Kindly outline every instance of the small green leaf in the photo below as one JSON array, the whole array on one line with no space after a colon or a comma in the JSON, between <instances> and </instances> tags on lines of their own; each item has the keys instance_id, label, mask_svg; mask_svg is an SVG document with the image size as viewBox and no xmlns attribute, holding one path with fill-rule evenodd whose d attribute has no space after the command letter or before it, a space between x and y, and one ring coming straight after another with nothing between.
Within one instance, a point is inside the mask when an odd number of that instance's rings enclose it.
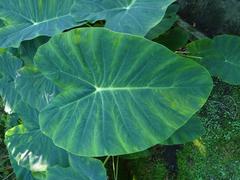
<instances>
[{"instance_id":1,"label":"small green leaf","mask_svg":"<svg viewBox=\"0 0 240 180\"><path fill-rule=\"evenodd\" d=\"M210 75L203 67L192 61L176 55L164 47L140 37L115 32L102 28L81 28L53 37L50 41L39 48L34 60L40 71L50 80L63 89L40 114L40 126L42 131L53 140L56 145L74 154L85 156L100 156L126 154L141 151L164 141L191 118L194 113L199 110L206 101L212 88L212 81Z\"/></svg>"},{"instance_id":2,"label":"small green leaf","mask_svg":"<svg viewBox=\"0 0 240 180\"><path fill-rule=\"evenodd\" d=\"M144 36L155 26L161 21L165 13L168 6L176 0L173 0L139 0L96 0L92 1L86 0L75 0L75 4L74 4L71 12L75 19L80 22L84 21L95 22L98 20L106 20L106 24L105 27L118 32L122 32Z\"/></svg>"},{"instance_id":3,"label":"small green leaf","mask_svg":"<svg viewBox=\"0 0 240 180\"><path fill-rule=\"evenodd\" d=\"M240 85L240 37L238 36L226 35L221 35L213 38L213 40L201 40L193 42L188 45L188 50L194 55L200 56L203 58L198 61L202 64L203 65L210 71L213 76L217 76L225 82L235 85Z\"/></svg>"}]
</instances>

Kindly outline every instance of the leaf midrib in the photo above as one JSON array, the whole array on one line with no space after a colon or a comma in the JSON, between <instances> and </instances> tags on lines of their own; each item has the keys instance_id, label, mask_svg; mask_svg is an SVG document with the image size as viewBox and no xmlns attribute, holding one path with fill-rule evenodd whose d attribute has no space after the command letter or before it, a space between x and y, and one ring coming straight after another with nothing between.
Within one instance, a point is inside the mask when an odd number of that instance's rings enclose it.
<instances>
[{"instance_id":1,"label":"leaf midrib","mask_svg":"<svg viewBox=\"0 0 240 180\"><path fill-rule=\"evenodd\" d=\"M110 91L108 92L113 93L115 91L127 91L125 92L130 93L130 91L143 90L161 90L178 89L193 88L197 88L195 87L174 87L168 86L170 87L114 87L116 88L112 87L100 88L96 87L95 86L96 90L89 93L85 95L78 98L77 99L63 105L64 106L59 106L60 109L62 109L72 104L77 102L77 103L83 100L99 93L101 95L102 92ZM200 87L201 86L197 87L200 88Z\"/></svg>"}]
</instances>

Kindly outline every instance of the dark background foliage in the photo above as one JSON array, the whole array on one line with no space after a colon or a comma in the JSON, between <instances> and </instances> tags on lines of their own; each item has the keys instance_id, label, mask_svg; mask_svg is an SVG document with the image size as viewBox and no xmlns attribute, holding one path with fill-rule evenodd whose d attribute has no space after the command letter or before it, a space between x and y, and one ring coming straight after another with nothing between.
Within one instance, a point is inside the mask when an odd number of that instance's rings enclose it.
<instances>
[{"instance_id":1,"label":"dark background foliage","mask_svg":"<svg viewBox=\"0 0 240 180\"><path fill-rule=\"evenodd\" d=\"M195 26L200 30L210 36L213 36L219 34L223 34L223 33L240 35L240 0L178 0L178 1L180 5L180 15L191 24Z\"/></svg>"}]
</instances>

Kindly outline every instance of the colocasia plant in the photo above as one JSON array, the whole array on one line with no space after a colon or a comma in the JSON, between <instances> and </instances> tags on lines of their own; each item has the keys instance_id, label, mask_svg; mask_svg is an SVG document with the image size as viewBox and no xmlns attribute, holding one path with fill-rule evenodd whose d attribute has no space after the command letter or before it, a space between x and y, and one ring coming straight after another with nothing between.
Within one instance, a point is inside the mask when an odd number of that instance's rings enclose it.
<instances>
[{"instance_id":1,"label":"colocasia plant","mask_svg":"<svg viewBox=\"0 0 240 180\"><path fill-rule=\"evenodd\" d=\"M38 179L47 180L65 179L80 180L84 179L99 180L104 180L108 178L103 161L108 160L109 156L117 156L140 152L158 144L181 144L192 140L202 135L202 126L196 114L205 103L212 90L212 76L217 76L226 82L240 85L240 38L226 35L216 37L212 39L202 39L192 42L187 47L188 53L175 53L168 42L186 42L182 36L185 32L180 28L170 29L177 20L177 6L172 0L45 0L0 0L0 17L1 21L0 36L1 55L0 60L0 92L5 104L5 111L19 116L20 122L6 132L5 141L17 179L22 180ZM163 41L169 37L174 39L170 41Z\"/></svg>"}]
</instances>

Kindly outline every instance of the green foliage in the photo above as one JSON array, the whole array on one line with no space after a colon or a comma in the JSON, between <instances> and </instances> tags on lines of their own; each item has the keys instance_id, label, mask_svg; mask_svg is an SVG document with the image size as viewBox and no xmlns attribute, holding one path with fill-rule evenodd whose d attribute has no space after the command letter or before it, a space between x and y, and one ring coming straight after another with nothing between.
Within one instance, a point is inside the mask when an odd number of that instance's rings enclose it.
<instances>
[{"instance_id":1,"label":"green foliage","mask_svg":"<svg viewBox=\"0 0 240 180\"><path fill-rule=\"evenodd\" d=\"M198 60L198 62L205 66L210 72L213 76L215 76L219 77L224 81L231 84L236 85L240 85L240 37L236 36L226 35L221 35L213 38L213 40L207 39L200 40L190 43L187 47L189 51L192 55L196 55L200 56Z\"/></svg>"},{"instance_id":2,"label":"green foliage","mask_svg":"<svg viewBox=\"0 0 240 180\"><path fill-rule=\"evenodd\" d=\"M39 49L34 60L37 66L46 78L50 80L63 90L40 114L40 127L43 132L53 139L54 143L72 153L87 156L98 156L115 155L131 153L143 150L149 147L162 142L185 123L205 102L212 88L212 81L207 72L199 65L175 55L165 48L145 40L145 39L117 33L100 28L84 29L76 30L54 37L46 44ZM152 59L157 59L150 63L148 60L150 54L152 54ZM161 59L153 56L158 53L162 53ZM62 130L65 129L65 137L62 139ZM140 55L138 49L145 49ZM138 133L138 129L142 129L142 134ZM129 43L134 48L128 47ZM32 94L30 88L28 94ZM67 139L71 139L67 145ZM92 47L91 52L87 50ZM86 38L81 40L81 36ZM48 117L52 117L50 122ZM101 136L96 136L96 134L101 134ZM178 72L174 71L178 68Z\"/></svg>"},{"instance_id":3,"label":"green foliage","mask_svg":"<svg viewBox=\"0 0 240 180\"><path fill-rule=\"evenodd\" d=\"M84 21L88 21L92 23L98 20L106 20L105 27L118 32L122 32L144 36L155 26L161 21L164 16L166 10L168 6L176 0L158 0L160 1L150 0L147 1L143 0L116 0L112 1L106 0L97 0L93 1L85 0L75 0L75 3L73 7L71 12L74 18L79 22Z\"/></svg>"},{"instance_id":4,"label":"green foliage","mask_svg":"<svg viewBox=\"0 0 240 180\"><path fill-rule=\"evenodd\" d=\"M8 155L7 150L4 143L4 136L6 128L6 127L8 123L9 116L4 112L4 105L2 100L0 97L0 179L8 178L9 180L14 179L14 174L12 169L11 166Z\"/></svg>"},{"instance_id":5,"label":"green foliage","mask_svg":"<svg viewBox=\"0 0 240 180\"><path fill-rule=\"evenodd\" d=\"M238 136L239 124L237 114L233 117L224 114L227 123L215 126L213 122L218 117L212 117L213 111L218 109L210 106L215 103L214 97L207 101L209 96L212 89L212 79L210 73L231 84L240 85L239 60L240 44L239 37L231 36L219 36L212 39L205 39L193 42L187 47L191 54L185 51L185 46L190 39L189 33L183 22L177 15L178 5L172 0L118 0L114 1L108 0L36 0L1 0L0 5L0 47L5 48L0 50L0 95L3 99L3 108L9 115L3 114L1 121L1 142L5 142L9 156L5 157L6 151L0 154L1 166L9 166L9 159L18 180L52 180L59 179L86 180L100 180L111 179L126 178L119 173L121 163L126 161L131 169L129 177L137 179L168 179L167 165L160 157L157 162L152 159L153 155L149 148L157 144L168 145L183 144L200 137L204 131L198 116L202 119L206 132L203 141L208 143L201 144L201 140L196 140L191 146L191 151L198 149L204 159L215 149L207 150L215 144L209 142L208 137L231 148ZM12 176L12 170L7 168L0 168L1 177ZM214 172L207 176L198 172L198 177L214 177ZM202 113L195 115L206 102L208 108L203 108ZM180 163L184 161L184 155L179 161L181 170L187 167ZM200 64L177 54L196 59ZM217 134L216 139L211 131L215 127ZM233 157L224 156L227 164ZM232 176L229 171L220 177ZM112 163L112 171L106 168ZM223 131L231 127L234 131ZM181 152L189 151L188 146ZM215 151L223 152L222 147ZM203 37L195 33L195 37ZM190 173L189 178L196 175Z\"/></svg>"},{"instance_id":6,"label":"green foliage","mask_svg":"<svg viewBox=\"0 0 240 180\"><path fill-rule=\"evenodd\" d=\"M129 166L131 167L132 171L132 175L134 180L156 180L165 179L168 175L168 171L165 164L164 165L164 161L159 159L158 160L154 160L149 158L144 158L146 159L137 159L133 161L130 162Z\"/></svg>"}]
</instances>

